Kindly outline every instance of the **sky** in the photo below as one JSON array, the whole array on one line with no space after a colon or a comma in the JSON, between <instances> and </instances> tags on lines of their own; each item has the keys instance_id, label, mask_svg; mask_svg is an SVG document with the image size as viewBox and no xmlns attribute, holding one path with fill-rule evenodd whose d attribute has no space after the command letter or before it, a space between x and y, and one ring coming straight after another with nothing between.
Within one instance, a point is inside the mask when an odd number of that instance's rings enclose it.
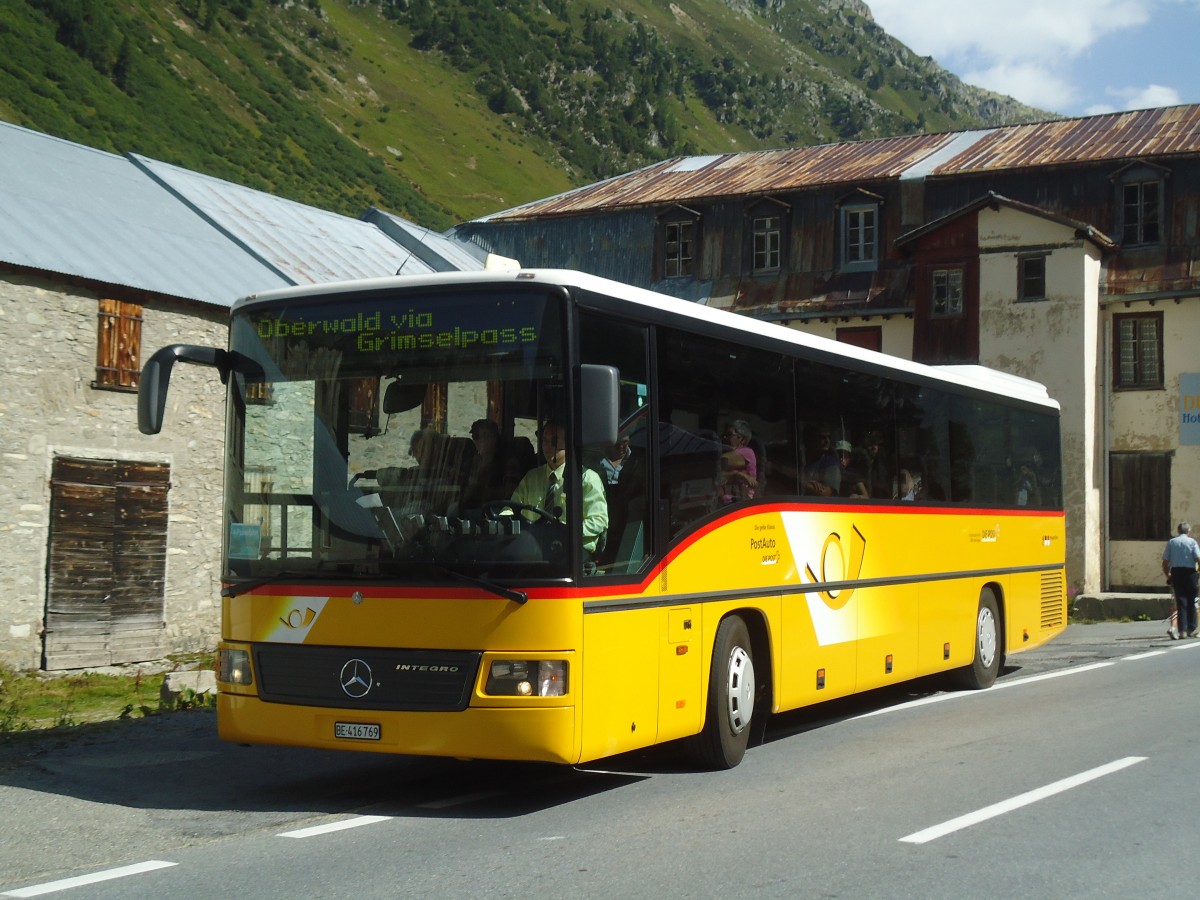
<instances>
[{"instance_id":1,"label":"sky","mask_svg":"<svg viewBox=\"0 0 1200 900\"><path fill-rule=\"evenodd\" d=\"M968 83L1004 94L1047 112L1073 116L1200 102L1200 0L866 0L878 25L919 55L927 56Z\"/></svg>"}]
</instances>

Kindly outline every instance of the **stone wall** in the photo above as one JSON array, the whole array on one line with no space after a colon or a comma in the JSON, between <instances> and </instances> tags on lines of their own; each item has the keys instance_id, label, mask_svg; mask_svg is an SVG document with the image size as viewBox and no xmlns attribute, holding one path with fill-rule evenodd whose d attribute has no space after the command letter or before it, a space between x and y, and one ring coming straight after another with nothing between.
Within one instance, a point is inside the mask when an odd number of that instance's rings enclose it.
<instances>
[{"instance_id":1,"label":"stone wall","mask_svg":"<svg viewBox=\"0 0 1200 900\"><path fill-rule=\"evenodd\" d=\"M0 379L0 457L6 469L0 489L0 662L22 670L40 667L46 596L51 471L56 456L169 463L171 477L164 613L166 652L190 652L214 647L219 633L222 460L224 437L224 389L215 370L190 365L178 366L172 384L163 434L151 437L137 431L136 393L95 388L99 293L42 277L0 273L0 333L10 354ZM162 345L179 342L226 346L228 311L221 307L143 298L142 361Z\"/></svg>"}]
</instances>

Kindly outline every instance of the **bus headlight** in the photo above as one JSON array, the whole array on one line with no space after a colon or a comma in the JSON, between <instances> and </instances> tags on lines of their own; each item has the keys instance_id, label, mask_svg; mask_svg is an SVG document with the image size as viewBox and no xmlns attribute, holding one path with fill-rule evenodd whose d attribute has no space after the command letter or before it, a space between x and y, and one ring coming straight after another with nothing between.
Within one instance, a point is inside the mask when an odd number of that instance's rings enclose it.
<instances>
[{"instance_id":1,"label":"bus headlight","mask_svg":"<svg viewBox=\"0 0 1200 900\"><path fill-rule=\"evenodd\" d=\"M562 696L567 692L568 666L566 660L495 660L491 664L484 690L486 694L496 696L536 696L541 697Z\"/></svg>"},{"instance_id":2,"label":"bus headlight","mask_svg":"<svg viewBox=\"0 0 1200 900\"><path fill-rule=\"evenodd\" d=\"M218 681L229 683L245 685L253 684L253 678L248 651L237 649L220 649L218 655Z\"/></svg>"}]
</instances>

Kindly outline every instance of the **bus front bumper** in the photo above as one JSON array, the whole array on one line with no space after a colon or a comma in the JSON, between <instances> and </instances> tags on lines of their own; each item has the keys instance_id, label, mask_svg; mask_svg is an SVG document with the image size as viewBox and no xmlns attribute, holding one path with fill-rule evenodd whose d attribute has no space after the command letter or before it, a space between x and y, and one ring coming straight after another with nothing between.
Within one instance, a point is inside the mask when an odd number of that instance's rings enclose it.
<instances>
[{"instance_id":1,"label":"bus front bumper","mask_svg":"<svg viewBox=\"0 0 1200 900\"><path fill-rule=\"evenodd\" d=\"M220 692L217 705L219 738L230 742L445 757L534 761L573 764L579 761L574 707L500 708L470 708L457 712L410 712L302 707L265 702L253 696Z\"/></svg>"}]
</instances>

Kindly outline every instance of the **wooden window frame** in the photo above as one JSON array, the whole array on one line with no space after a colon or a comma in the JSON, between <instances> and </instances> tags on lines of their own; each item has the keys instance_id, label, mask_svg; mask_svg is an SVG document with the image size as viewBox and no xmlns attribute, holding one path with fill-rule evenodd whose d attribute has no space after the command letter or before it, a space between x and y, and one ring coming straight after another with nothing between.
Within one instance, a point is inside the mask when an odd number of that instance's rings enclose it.
<instances>
[{"instance_id":1,"label":"wooden window frame","mask_svg":"<svg viewBox=\"0 0 1200 900\"><path fill-rule=\"evenodd\" d=\"M1160 243L1162 238L1163 204L1164 182L1160 179L1143 179L1121 182L1120 189L1122 246L1146 246Z\"/></svg>"},{"instance_id":2,"label":"wooden window frame","mask_svg":"<svg viewBox=\"0 0 1200 900\"><path fill-rule=\"evenodd\" d=\"M960 318L964 315L964 270L960 267L948 267L932 270L930 278L930 317L939 319ZM939 302L944 307L939 310Z\"/></svg>"},{"instance_id":3,"label":"wooden window frame","mask_svg":"<svg viewBox=\"0 0 1200 900\"><path fill-rule=\"evenodd\" d=\"M664 278L681 278L694 277L696 260L695 245L697 230L697 222L693 219L673 219L663 222L663 242L662 269Z\"/></svg>"},{"instance_id":4,"label":"wooden window frame","mask_svg":"<svg viewBox=\"0 0 1200 900\"><path fill-rule=\"evenodd\" d=\"M97 351L96 374L91 387L99 389L125 391L137 391L140 375L141 337L143 318L143 306L139 304L102 297L98 302Z\"/></svg>"},{"instance_id":5,"label":"wooden window frame","mask_svg":"<svg viewBox=\"0 0 1200 900\"><path fill-rule=\"evenodd\" d=\"M755 216L752 220L752 272L756 274L776 272L782 268L783 216L779 212L768 215Z\"/></svg>"},{"instance_id":6,"label":"wooden window frame","mask_svg":"<svg viewBox=\"0 0 1200 900\"><path fill-rule=\"evenodd\" d=\"M1047 254L1032 254L1018 257L1018 272L1017 299L1022 302L1042 300L1046 299L1046 267Z\"/></svg>"},{"instance_id":7,"label":"wooden window frame","mask_svg":"<svg viewBox=\"0 0 1200 900\"><path fill-rule=\"evenodd\" d=\"M878 268L879 220L879 203L857 203L844 206L841 210L841 270L846 271L873 271Z\"/></svg>"},{"instance_id":8,"label":"wooden window frame","mask_svg":"<svg viewBox=\"0 0 1200 900\"><path fill-rule=\"evenodd\" d=\"M1112 376L1114 390L1162 390L1165 386L1163 351L1163 312L1148 312L1114 314L1113 319L1113 369Z\"/></svg>"}]
</instances>

